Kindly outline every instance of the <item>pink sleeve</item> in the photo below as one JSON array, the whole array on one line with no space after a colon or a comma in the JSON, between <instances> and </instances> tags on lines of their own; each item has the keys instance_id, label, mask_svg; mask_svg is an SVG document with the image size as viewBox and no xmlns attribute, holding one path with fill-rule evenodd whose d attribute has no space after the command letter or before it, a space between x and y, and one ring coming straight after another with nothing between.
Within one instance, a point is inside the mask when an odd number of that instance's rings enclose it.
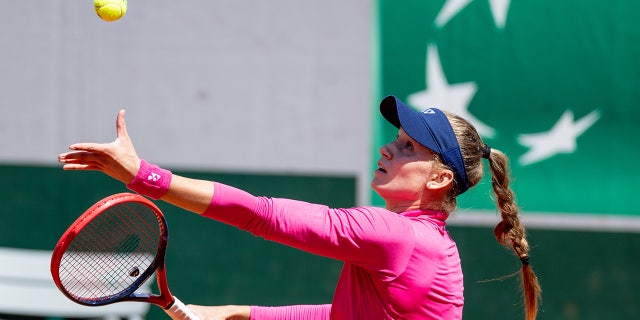
<instances>
[{"instance_id":1,"label":"pink sleeve","mask_svg":"<svg viewBox=\"0 0 640 320\"><path fill-rule=\"evenodd\" d=\"M315 254L360 265L372 270L387 271L397 275L406 265L415 245L414 233L408 222L396 214L381 208L363 207L344 209L331 209L326 206L293 200L256 197L244 191L215 182L213 199L204 216L233 225L261 237Z\"/></svg>"},{"instance_id":2,"label":"pink sleeve","mask_svg":"<svg viewBox=\"0 0 640 320\"><path fill-rule=\"evenodd\" d=\"M251 306L250 320L284 320L282 319L291 320L298 320L296 319L304 320L311 319L318 320L329 319L332 305L327 304L323 305L300 305L276 307L265 307Z\"/></svg>"}]
</instances>

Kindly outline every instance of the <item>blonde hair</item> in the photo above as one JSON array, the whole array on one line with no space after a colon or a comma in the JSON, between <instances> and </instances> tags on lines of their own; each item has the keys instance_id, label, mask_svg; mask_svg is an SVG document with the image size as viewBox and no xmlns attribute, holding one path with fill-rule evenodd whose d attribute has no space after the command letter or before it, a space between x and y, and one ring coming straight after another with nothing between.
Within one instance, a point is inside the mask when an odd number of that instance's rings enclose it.
<instances>
[{"instance_id":1,"label":"blonde hair","mask_svg":"<svg viewBox=\"0 0 640 320\"><path fill-rule=\"evenodd\" d=\"M490 152L487 156L492 177L491 181L494 194L494 199L501 214L501 220L494 229L494 235L499 243L513 250L522 263L521 276L524 295L525 309L525 320L531 320L536 319L538 303L541 293L541 289L536 276L529 262L529 245L526 239L526 231L519 218L519 208L516 203L514 193L510 186L510 170L508 158L502 151L494 149L486 149ZM470 188L476 185L483 178L484 166L482 159L485 152L485 145L474 127L464 119L451 113L445 112L459 143L467 174ZM457 187L455 182L442 209L448 212L453 211L457 206Z\"/></svg>"}]
</instances>

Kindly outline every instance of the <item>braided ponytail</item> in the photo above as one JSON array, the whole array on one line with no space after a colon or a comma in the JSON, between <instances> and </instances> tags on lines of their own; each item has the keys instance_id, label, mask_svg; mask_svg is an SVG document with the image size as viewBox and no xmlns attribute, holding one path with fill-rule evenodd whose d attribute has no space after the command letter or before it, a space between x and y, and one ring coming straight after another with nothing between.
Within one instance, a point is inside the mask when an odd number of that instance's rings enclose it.
<instances>
[{"instance_id":1,"label":"braided ponytail","mask_svg":"<svg viewBox=\"0 0 640 320\"><path fill-rule=\"evenodd\" d=\"M501 213L501 220L494 229L494 235L499 243L512 249L522 262L521 276L524 294L525 310L525 320L535 320L537 313L538 301L541 291L537 278L529 262L529 245L526 239L526 232L520 221L518 214L519 208L516 203L514 193L510 186L510 172L508 158L502 151L490 148L484 144L474 127L468 122L459 116L445 112L458 141L464 161L470 187L475 186L482 178L484 170L483 157L488 160L492 176L492 187L495 195L494 199ZM457 189L454 182L454 187L444 205L444 210L453 210L457 205L456 197L458 194Z\"/></svg>"},{"instance_id":2,"label":"braided ponytail","mask_svg":"<svg viewBox=\"0 0 640 320\"><path fill-rule=\"evenodd\" d=\"M522 265L521 274L524 294L525 310L525 319L532 320L536 318L537 310L537 302L540 295L541 291L537 278L529 262L529 245L526 239L526 232L520 221L518 214L519 209L515 201L514 193L510 187L510 175L507 156L499 150L492 149L489 158L489 164L492 174L492 186L496 198L495 200L501 213L501 220L494 229L494 235L499 243L512 248L521 261Z\"/></svg>"}]
</instances>

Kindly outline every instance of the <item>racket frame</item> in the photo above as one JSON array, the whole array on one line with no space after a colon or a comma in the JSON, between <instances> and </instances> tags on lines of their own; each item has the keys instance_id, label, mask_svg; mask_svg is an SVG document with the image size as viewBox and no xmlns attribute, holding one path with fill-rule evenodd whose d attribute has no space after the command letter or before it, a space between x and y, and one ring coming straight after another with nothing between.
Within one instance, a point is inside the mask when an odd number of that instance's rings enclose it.
<instances>
[{"instance_id":1,"label":"racket frame","mask_svg":"<svg viewBox=\"0 0 640 320\"><path fill-rule=\"evenodd\" d=\"M53 250L50 268L54 282L61 292L71 300L82 305L95 306L108 305L116 302L129 301L148 302L159 306L166 310L174 304L175 299L169 289L166 275L165 256L168 243L168 227L164 216L159 208L152 202L141 195L130 193L118 193L105 198L97 202L79 216L63 234ZM80 300L66 290L59 276L59 269L62 258L67 248L84 227L106 210L114 206L133 202L137 202L150 208L156 216L161 230L159 240L158 249L153 261L145 271L128 287L118 294L108 299L98 299L94 301ZM160 295L134 292L156 272L156 280Z\"/></svg>"}]
</instances>

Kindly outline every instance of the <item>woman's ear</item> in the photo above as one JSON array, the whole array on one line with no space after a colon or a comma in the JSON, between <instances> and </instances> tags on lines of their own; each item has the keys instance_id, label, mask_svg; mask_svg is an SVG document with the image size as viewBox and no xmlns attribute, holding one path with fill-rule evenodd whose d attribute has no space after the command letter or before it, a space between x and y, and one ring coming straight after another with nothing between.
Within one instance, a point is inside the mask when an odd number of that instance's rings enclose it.
<instances>
[{"instance_id":1,"label":"woman's ear","mask_svg":"<svg viewBox=\"0 0 640 320\"><path fill-rule=\"evenodd\" d=\"M427 189L435 191L437 190L441 190L450 188L453 183L454 176L452 171L447 169L438 170L438 172L434 172L431 177L426 184Z\"/></svg>"}]
</instances>

